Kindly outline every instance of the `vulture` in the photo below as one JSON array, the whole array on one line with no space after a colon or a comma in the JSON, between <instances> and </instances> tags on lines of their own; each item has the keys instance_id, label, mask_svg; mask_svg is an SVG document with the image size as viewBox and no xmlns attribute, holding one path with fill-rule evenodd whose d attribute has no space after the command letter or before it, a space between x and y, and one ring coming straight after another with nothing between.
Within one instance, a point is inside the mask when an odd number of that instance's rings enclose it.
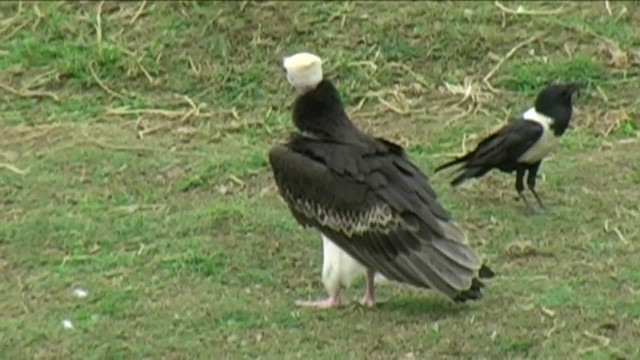
<instances>
[{"instance_id":1,"label":"vulture","mask_svg":"<svg viewBox=\"0 0 640 360\"><path fill-rule=\"evenodd\" d=\"M298 91L292 110L292 120L297 130L284 143L275 145L269 150L268 157L278 191L297 223L306 228L316 229L323 241L323 261L322 278L328 297L317 300L295 302L299 306L326 309L340 306L342 302L341 292L350 286L352 280L359 274L366 274L366 288L360 304L369 307L375 307L374 289L376 277L438 292L456 303L480 299L485 285L482 280L496 275L479 257L469 245L464 232L440 203L426 176L409 160L402 147L386 139L369 135L358 129L346 113L339 92L331 80L324 78L321 58L314 54L303 52L284 58L283 64L288 82Z\"/></svg>"},{"instance_id":2,"label":"vulture","mask_svg":"<svg viewBox=\"0 0 640 360\"><path fill-rule=\"evenodd\" d=\"M573 107L572 102L574 93L578 93L584 85L579 83L548 84L537 96L534 106L525 111L521 116L506 124L485 138L471 151L436 168L434 173L455 165L460 165L458 174L450 183L451 187L456 187L473 178L480 178L495 168L504 173L516 173L515 187L519 198L523 200L528 213L538 213L524 195L524 181L525 173L527 186L535 198L540 208L539 211L543 212L547 210L535 189L537 176L542 161L556 149L561 138L568 128L572 115Z\"/></svg>"}]
</instances>

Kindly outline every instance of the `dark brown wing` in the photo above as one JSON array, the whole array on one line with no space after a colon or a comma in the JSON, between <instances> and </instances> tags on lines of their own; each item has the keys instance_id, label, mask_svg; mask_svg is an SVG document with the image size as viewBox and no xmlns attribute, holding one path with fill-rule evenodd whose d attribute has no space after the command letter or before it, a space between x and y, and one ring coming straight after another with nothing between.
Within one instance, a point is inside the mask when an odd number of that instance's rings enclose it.
<instances>
[{"instance_id":1,"label":"dark brown wing","mask_svg":"<svg viewBox=\"0 0 640 360\"><path fill-rule=\"evenodd\" d=\"M381 273L389 279L438 290L452 298L480 298L478 273L482 265L475 253L466 243L463 233L437 201L435 193L422 173L406 159L401 148L390 143L378 141L365 141L357 143L331 143L298 137L287 146L276 146L268 153L278 189L297 220L303 225L314 227L330 238L342 249L364 265Z\"/></svg>"}]
</instances>

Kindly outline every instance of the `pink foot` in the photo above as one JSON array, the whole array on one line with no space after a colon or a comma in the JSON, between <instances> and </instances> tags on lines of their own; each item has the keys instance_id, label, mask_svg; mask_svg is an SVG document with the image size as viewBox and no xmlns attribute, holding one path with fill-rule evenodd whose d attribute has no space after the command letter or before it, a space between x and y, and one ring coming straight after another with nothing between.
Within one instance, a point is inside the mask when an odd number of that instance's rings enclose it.
<instances>
[{"instance_id":1,"label":"pink foot","mask_svg":"<svg viewBox=\"0 0 640 360\"><path fill-rule=\"evenodd\" d=\"M302 307L306 307L320 309L325 309L336 308L341 305L341 300L339 295L335 295L328 298L320 300L310 301L301 301L303 300L296 301L296 305Z\"/></svg>"},{"instance_id":2,"label":"pink foot","mask_svg":"<svg viewBox=\"0 0 640 360\"><path fill-rule=\"evenodd\" d=\"M361 298L360 304L367 307L372 308L375 306L375 300L370 296L365 295L362 299Z\"/></svg>"}]
</instances>

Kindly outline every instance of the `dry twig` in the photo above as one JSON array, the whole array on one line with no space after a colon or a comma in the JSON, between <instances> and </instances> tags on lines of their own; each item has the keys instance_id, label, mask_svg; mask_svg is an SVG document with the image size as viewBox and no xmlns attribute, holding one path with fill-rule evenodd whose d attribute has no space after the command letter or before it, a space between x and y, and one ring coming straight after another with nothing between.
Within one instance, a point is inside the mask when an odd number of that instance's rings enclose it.
<instances>
[{"instance_id":1,"label":"dry twig","mask_svg":"<svg viewBox=\"0 0 640 360\"><path fill-rule=\"evenodd\" d=\"M405 115L409 112L402 110L381 98L382 97L378 97L378 101L382 104L387 108L398 114Z\"/></svg>"},{"instance_id":2,"label":"dry twig","mask_svg":"<svg viewBox=\"0 0 640 360\"><path fill-rule=\"evenodd\" d=\"M563 6L553 10L526 10L521 6L514 10L503 5L499 1L495 1L494 4L497 7L504 13L515 15L527 15L531 16L550 15L557 15L566 11L565 7Z\"/></svg>"},{"instance_id":3,"label":"dry twig","mask_svg":"<svg viewBox=\"0 0 640 360\"><path fill-rule=\"evenodd\" d=\"M96 32L96 40L97 42L99 55L102 56L102 34L101 17L102 9L105 1L101 1L98 6L96 14L96 26L95 24Z\"/></svg>"},{"instance_id":4,"label":"dry twig","mask_svg":"<svg viewBox=\"0 0 640 360\"><path fill-rule=\"evenodd\" d=\"M108 93L116 97L121 99L125 99L124 95L119 94L116 92L107 87L99 78L93 68L92 64L90 62L89 67L89 69L92 76L99 86Z\"/></svg>"},{"instance_id":5,"label":"dry twig","mask_svg":"<svg viewBox=\"0 0 640 360\"><path fill-rule=\"evenodd\" d=\"M405 64L392 62L392 63L387 64L387 66L400 68L404 70L408 73L413 76L416 81L417 82L426 87L430 87L430 85L424 78L424 77L416 73L409 67Z\"/></svg>"},{"instance_id":6,"label":"dry twig","mask_svg":"<svg viewBox=\"0 0 640 360\"><path fill-rule=\"evenodd\" d=\"M170 110L150 108L138 109L116 108L112 109L108 109L105 114L107 115L157 115L169 118L173 118L180 117L184 116L188 111L180 110ZM234 118L238 119L239 117L234 108L229 110L223 110L212 112L208 112L204 113L197 111L199 112L194 113L195 116L203 118L210 118L221 115L226 114L232 115Z\"/></svg>"},{"instance_id":7,"label":"dry twig","mask_svg":"<svg viewBox=\"0 0 640 360\"><path fill-rule=\"evenodd\" d=\"M361 110L363 106L367 99L366 97L363 97L359 102L349 113L349 115L350 117ZM269 114L266 114L268 115L264 117L267 118ZM269 110L271 110L270 108Z\"/></svg>"},{"instance_id":8,"label":"dry twig","mask_svg":"<svg viewBox=\"0 0 640 360\"><path fill-rule=\"evenodd\" d=\"M141 139L146 135L165 129L173 127L174 123L165 123L152 128L149 128L138 132L138 134ZM180 118L179 123L183 123L192 115L197 112L199 112L199 107L195 107L188 112L186 113Z\"/></svg>"},{"instance_id":9,"label":"dry twig","mask_svg":"<svg viewBox=\"0 0 640 360\"><path fill-rule=\"evenodd\" d=\"M0 21L0 25L4 26L7 25L7 27L11 26L12 23L17 19L18 15L20 15L22 11L22 4L20 1L18 8L16 12L13 16L9 16L1 20ZM1 29L4 30L4 29L5 28Z\"/></svg>"},{"instance_id":10,"label":"dry twig","mask_svg":"<svg viewBox=\"0 0 640 360\"><path fill-rule=\"evenodd\" d=\"M1 88L15 95L22 97L49 97L55 101L59 101L59 97L55 94L50 92L40 91L21 90L17 90L8 85L0 83L0 88Z\"/></svg>"},{"instance_id":11,"label":"dry twig","mask_svg":"<svg viewBox=\"0 0 640 360\"><path fill-rule=\"evenodd\" d=\"M16 136L12 136L12 140L4 142L0 142L0 146L6 147L21 143L33 141L34 140L49 134L52 130L57 129L65 126L61 124L55 124L52 126L48 127L43 130L39 131L35 133L31 133L28 135L23 137L22 134Z\"/></svg>"},{"instance_id":12,"label":"dry twig","mask_svg":"<svg viewBox=\"0 0 640 360\"><path fill-rule=\"evenodd\" d=\"M19 175L25 176L28 172L28 168L27 170L23 170L18 168L13 165L6 163L0 163L0 168L3 168L8 170Z\"/></svg>"},{"instance_id":13,"label":"dry twig","mask_svg":"<svg viewBox=\"0 0 640 360\"><path fill-rule=\"evenodd\" d=\"M38 26L43 18L44 18L44 16L41 12L37 4L34 4L33 9L37 17L36 21L33 24L31 28L32 31L35 31Z\"/></svg>"},{"instance_id":14,"label":"dry twig","mask_svg":"<svg viewBox=\"0 0 640 360\"><path fill-rule=\"evenodd\" d=\"M152 86L155 82L154 78L151 76L147 70L142 64L139 58L137 61L136 59L137 64L147 79Z\"/></svg>"},{"instance_id":15,"label":"dry twig","mask_svg":"<svg viewBox=\"0 0 640 360\"><path fill-rule=\"evenodd\" d=\"M603 90L599 85L596 85L596 89L603 99L605 103L609 103L609 101L608 97Z\"/></svg>"},{"instance_id":16,"label":"dry twig","mask_svg":"<svg viewBox=\"0 0 640 360\"><path fill-rule=\"evenodd\" d=\"M120 145L111 144L92 139L88 139L86 142L97 146L103 148L112 150L127 151L138 151L155 152L159 152L170 151L168 150L159 148L143 147Z\"/></svg>"},{"instance_id":17,"label":"dry twig","mask_svg":"<svg viewBox=\"0 0 640 360\"><path fill-rule=\"evenodd\" d=\"M497 90L492 87L489 81L491 78L509 58L510 58L521 48L535 41L544 35L544 33L540 33L533 36L528 39L517 44L501 59L483 79L483 81L487 86L490 90L497 93Z\"/></svg>"},{"instance_id":18,"label":"dry twig","mask_svg":"<svg viewBox=\"0 0 640 360\"><path fill-rule=\"evenodd\" d=\"M26 21L25 22L17 26L8 34L2 38L2 42L3 42L7 41L17 33L29 23L30 22ZM2 29L3 31L6 29Z\"/></svg>"},{"instance_id":19,"label":"dry twig","mask_svg":"<svg viewBox=\"0 0 640 360\"><path fill-rule=\"evenodd\" d=\"M450 118L446 121L444 126L445 128L450 126L457 122L459 120L465 118L470 115L474 113L477 109L478 108L472 105L468 106L466 110L461 113Z\"/></svg>"},{"instance_id":20,"label":"dry twig","mask_svg":"<svg viewBox=\"0 0 640 360\"><path fill-rule=\"evenodd\" d=\"M610 344L611 340L607 337L595 334L593 334L588 331L584 331L583 333L585 337L595 340L601 343L602 347L606 347Z\"/></svg>"},{"instance_id":21,"label":"dry twig","mask_svg":"<svg viewBox=\"0 0 640 360\"><path fill-rule=\"evenodd\" d=\"M60 73L55 69L51 69L37 75L30 79L25 80L23 84L23 88L28 89L35 87L43 86L44 85L51 81L51 78L55 79L59 77Z\"/></svg>"},{"instance_id":22,"label":"dry twig","mask_svg":"<svg viewBox=\"0 0 640 360\"><path fill-rule=\"evenodd\" d=\"M146 5L146 0L144 0L130 21L130 24L132 24L140 17L143 12Z\"/></svg>"},{"instance_id":23,"label":"dry twig","mask_svg":"<svg viewBox=\"0 0 640 360\"><path fill-rule=\"evenodd\" d=\"M23 283L20 277L21 276L16 275L17 284L20 292L21 300L21 305L26 314L30 314L30 311L26 304L25 299L25 292L26 288Z\"/></svg>"},{"instance_id":24,"label":"dry twig","mask_svg":"<svg viewBox=\"0 0 640 360\"><path fill-rule=\"evenodd\" d=\"M619 238L622 243L626 245L628 245L628 242L617 227L616 227L613 229L616 234Z\"/></svg>"}]
</instances>

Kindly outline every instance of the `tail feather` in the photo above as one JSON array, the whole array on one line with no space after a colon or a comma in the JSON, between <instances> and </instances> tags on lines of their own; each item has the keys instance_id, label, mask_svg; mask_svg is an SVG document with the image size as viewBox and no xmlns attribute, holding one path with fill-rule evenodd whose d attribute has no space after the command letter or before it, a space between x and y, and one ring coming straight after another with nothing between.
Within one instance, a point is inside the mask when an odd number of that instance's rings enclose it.
<instances>
[{"instance_id":1,"label":"tail feather","mask_svg":"<svg viewBox=\"0 0 640 360\"><path fill-rule=\"evenodd\" d=\"M440 225L443 229L445 236L433 238L428 242L423 244L424 248L410 256L411 260L416 261L426 277L426 283L448 296L455 301L464 301L472 299L480 299L482 295L481 288L485 286L479 279L486 279L496 276L494 272L480 260L475 252L467 243L463 232L455 223L440 221Z\"/></svg>"},{"instance_id":2,"label":"tail feather","mask_svg":"<svg viewBox=\"0 0 640 360\"><path fill-rule=\"evenodd\" d=\"M437 289L445 294L453 296L460 291L464 290L469 284L470 279L474 277L474 269L461 262L449 253L437 247L429 246L416 257L422 262L423 266L431 269L434 276L437 276L446 286Z\"/></svg>"},{"instance_id":3,"label":"tail feather","mask_svg":"<svg viewBox=\"0 0 640 360\"><path fill-rule=\"evenodd\" d=\"M471 288L462 292L454 298L454 302L462 303L471 300L479 300L483 297L482 290L485 286L481 281L476 278L473 278Z\"/></svg>"},{"instance_id":4,"label":"tail feather","mask_svg":"<svg viewBox=\"0 0 640 360\"><path fill-rule=\"evenodd\" d=\"M443 241L435 241L426 246L424 250L410 257L414 259L407 259L411 264L415 261L421 270L420 272L427 285L447 295L456 302L464 302L468 300L478 300L482 298L482 289L486 286L480 279L489 279L495 277L495 272L485 264L480 264L473 250L463 244L447 240Z\"/></svg>"},{"instance_id":5,"label":"tail feather","mask_svg":"<svg viewBox=\"0 0 640 360\"><path fill-rule=\"evenodd\" d=\"M495 272L485 264L483 264L480 269L479 272L479 277L481 278L490 279L495 277Z\"/></svg>"},{"instance_id":6,"label":"tail feather","mask_svg":"<svg viewBox=\"0 0 640 360\"><path fill-rule=\"evenodd\" d=\"M456 187L460 185L466 181L474 177L476 177L477 172L477 168L464 168L462 173L460 174L451 181L450 184L452 187Z\"/></svg>"},{"instance_id":7,"label":"tail feather","mask_svg":"<svg viewBox=\"0 0 640 360\"><path fill-rule=\"evenodd\" d=\"M495 277L495 272L490 268L484 264L483 264L479 271L479 277L473 279L471 287L467 290L462 292L457 296L453 300L460 303L465 302L471 300L479 300L483 297L482 290L486 285L479 279L489 279Z\"/></svg>"},{"instance_id":8,"label":"tail feather","mask_svg":"<svg viewBox=\"0 0 640 360\"><path fill-rule=\"evenodd\" d=\"M450 183L451 186L455 187L461 184L467 180L474 177L478 176L477 172L483 170L475 168L467 168L469 160L475 156L475 152L470 152L465 155L461 157L455 159L437 167L434 171L434 174L449 167L463 163L462 167L459 168L455 171L461 171L463 172L453 179Z\"/></svg>"},{"instance_id":9,"label":"tail feather","mask_svg":"<svg viewBox=\"0 0 640 360\"><path fill-rule=\"evenodd\" d=\"M459 157L439 166L434 170L434 174L440 171L450 167L464 162L468 160L468 158L473 154L469 153L461 157Z\"/></svg>"},{"instance_id":10,"label":"tail feather","mask_svg":"<svg viewBox=\"0 0 640 360\"><path fill-rule=\"evenodd\" d=\"M467 165L461 170L463 172L456 177L450 182L451 186L455 187L460 185L466 181L473 178L477 178L483 176L493 168L490 166L486 166L480 167L476 166L470 167L466 167Z\"/></svg>"},{"instance_id":11,"label":"tail feather","mask_svg":"<svg viewBox=\"0 0 640 360\"><path fill-rule=\"evenodd\" d=\"M500 152L502 144L508 140L504 137L500 137L494 134L480 142L475 149L460 157L446 163L436 168L434 174L442 170L457 164L464 163L457 171L463 172L450 182L451 186L455 187L465 182L466 180L483 176L495 166L493 158L496 156L496 152Z\"/></svg>"},{"instance_id":12,"label":"tail feather","mask_svg":"<svg viewBox=\"0 0 640 360\"><path fill-rule=\"evenodd\" d=\"M450 184L452 187L456 187L460 185L469 179L469 177L464 173L463 173L451 181Z\"/></svg>"}]
</instances>

